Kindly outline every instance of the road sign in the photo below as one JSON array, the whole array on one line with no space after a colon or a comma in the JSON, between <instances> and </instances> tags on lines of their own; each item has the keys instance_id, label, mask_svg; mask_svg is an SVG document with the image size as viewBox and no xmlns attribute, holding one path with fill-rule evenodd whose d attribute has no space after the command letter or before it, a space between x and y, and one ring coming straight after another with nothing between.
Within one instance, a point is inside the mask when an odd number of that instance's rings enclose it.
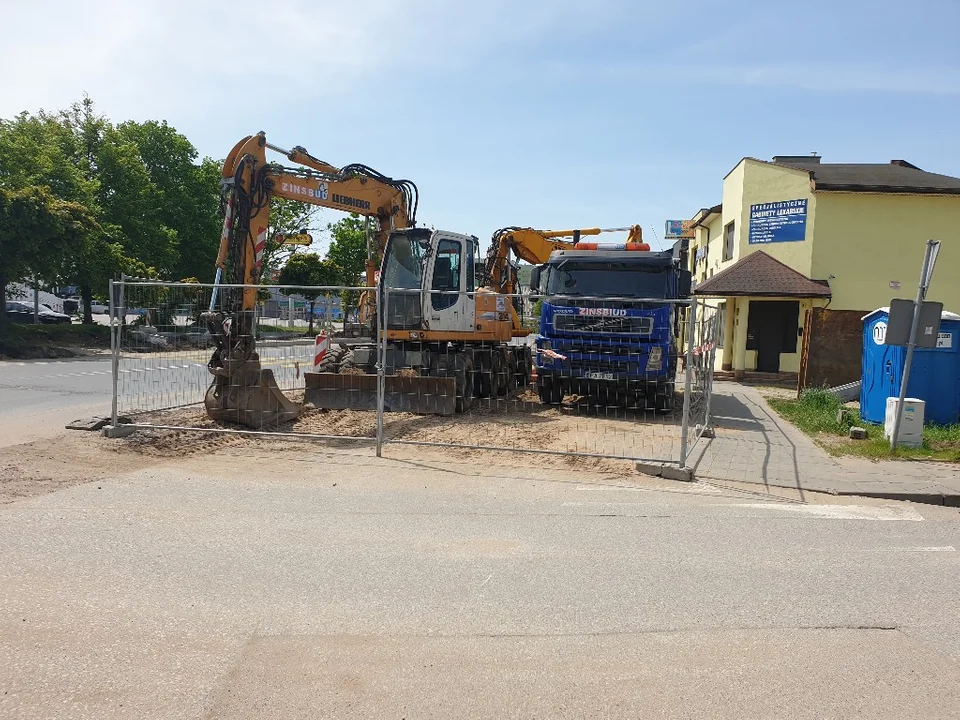
<instances>
[{"instance_id":1,"label":"road sign","mask_svg":"<svg viewBox=\"0 0 960 720\"><path fill-rule=\"evenodd\" d=\"M695 238L695 229L693 221L689 220L667 220L665 226L665 237L668 239L691 238Z\"/></svg>"},{"instance_id":2,"label":"road sign","mask_svg":"<svg viewBox=\"0 0 960 720\"><path fill-rule=\"evenodd\" d=\"M895 299L891 301L888 326L884 337L883 344L890 345L907 346L910 341L910 331L914 316L915 305L914 301L905 299ZM921 304L916 336L916 347L929 349L937 347L943 304L939 302L926 301Z\"/></svg>"}]
</instances>

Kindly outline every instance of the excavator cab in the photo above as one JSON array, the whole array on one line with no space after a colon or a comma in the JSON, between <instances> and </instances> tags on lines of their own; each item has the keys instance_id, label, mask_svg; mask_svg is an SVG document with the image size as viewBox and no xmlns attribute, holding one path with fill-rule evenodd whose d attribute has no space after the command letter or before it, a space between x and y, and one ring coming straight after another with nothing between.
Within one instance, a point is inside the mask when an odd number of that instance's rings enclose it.
<instances>
[{"instance_id":1,"label":"excavator cab","mask_svg":"<svg viewBox=\"0 0 960 720\"><path fill-rule=\"evenodd\" d=\"M469 333L473 328L475 279L473 274L478 241L474 236L424 229L411 229L392 232L385 251L381 276L382 293L386 296L388 330L425 330Z\"/></svg>"}]
</instances>

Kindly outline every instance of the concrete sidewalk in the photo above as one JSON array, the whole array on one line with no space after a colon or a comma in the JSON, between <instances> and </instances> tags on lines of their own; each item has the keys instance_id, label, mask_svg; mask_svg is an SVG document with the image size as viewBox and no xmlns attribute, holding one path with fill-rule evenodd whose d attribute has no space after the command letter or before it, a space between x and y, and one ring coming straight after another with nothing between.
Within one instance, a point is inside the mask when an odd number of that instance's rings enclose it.
<instances>
[{"instance_id":1,"label":"concrete sidewalk","mask_svg":"<svg viewBox=\"0 0 960 720\"><path fill-rule=\"evenodd\" d=\"M960 507L960 466L947 463L919 461L871 461L863 458L845 457L835 458L770 408L757 389L729 382L717 382L714 386L711 414L716 428L716 439L702 439L695 447L690 462L697 477L795 489L800 492L811 491L842 495L858 495Z\"/></svg>"}]
</instances>

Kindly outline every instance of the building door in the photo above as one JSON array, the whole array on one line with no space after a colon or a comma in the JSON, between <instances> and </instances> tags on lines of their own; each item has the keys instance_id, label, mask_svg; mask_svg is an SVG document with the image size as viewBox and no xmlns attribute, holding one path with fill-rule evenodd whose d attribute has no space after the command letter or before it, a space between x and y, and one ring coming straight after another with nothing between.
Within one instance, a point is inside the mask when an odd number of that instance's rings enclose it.
<instances>
[{"instance_id":1,"label":"building door","mask_svg":"<svg viewBox=\"0 0 960 720\"><path fill-rule=\"evenodd\" d=\"M796 353L799 316L799 301L756 301L750 300L747 333L747 349L757 351L757 372L780 372L780 353Z\"/></svg>"}]
</instances>

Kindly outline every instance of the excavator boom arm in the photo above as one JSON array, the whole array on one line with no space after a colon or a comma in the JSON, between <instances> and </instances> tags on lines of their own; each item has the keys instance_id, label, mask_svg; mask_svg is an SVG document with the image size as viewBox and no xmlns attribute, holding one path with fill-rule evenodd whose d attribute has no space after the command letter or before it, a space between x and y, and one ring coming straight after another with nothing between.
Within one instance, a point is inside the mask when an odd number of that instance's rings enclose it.
<instances>
[{"instance_id":1,"label":"excavator boom arm","mask_svg":"<svg viewBox=\"0 0 960 720\"><path fill-rule=\"evenodd\" d=\"M312 156L301 146L288 151L268 143L263 132L240 140L229 153L223 167L224 209L224 226L217 260L218 280L233 265L228 281L252 285L259 283L268 225L271 198L280 197L378 219L378 226L374 233L374 246L367 265L367 284L371 286L379 257L383 253L390 230L415 225L418 196L416 186L409 180L394 180L364 165L353 164L337 168ZM291 168L267 162L265 152L268 148L305 167ZM251 312L256 302L256 288L246 288L240 309Z\"/></svg>"},{"instance_id":2,"label":"excavator boom arm","mask_svg":"<svg viewBox=\"0 0 960 720\"><path fill-rule=\"evenodd\" d=\"M299 146L289 151L268 144L264 132L239 141L228 155L222 170L222 207L224 220L216 267L216 278L209 309L203 318L217 346L207 366L214 378L205 398L206 409L213 420L242 423L255 428L296 418L299 409L282 394L270 370L261 367L255 344L256 298L267 241L271 199L280 197L376 218L375 248L368 252L367 284L373 286L377 257L383 253L390 230L414 225L417 206L417 187L408 180L394 180L366 166L353 163L340 169L316 158ZM290 168L266 162L267 148L280 153L302 167ZM364 292L366 308L373 295Z\"/></svg>"}]
</instances>

